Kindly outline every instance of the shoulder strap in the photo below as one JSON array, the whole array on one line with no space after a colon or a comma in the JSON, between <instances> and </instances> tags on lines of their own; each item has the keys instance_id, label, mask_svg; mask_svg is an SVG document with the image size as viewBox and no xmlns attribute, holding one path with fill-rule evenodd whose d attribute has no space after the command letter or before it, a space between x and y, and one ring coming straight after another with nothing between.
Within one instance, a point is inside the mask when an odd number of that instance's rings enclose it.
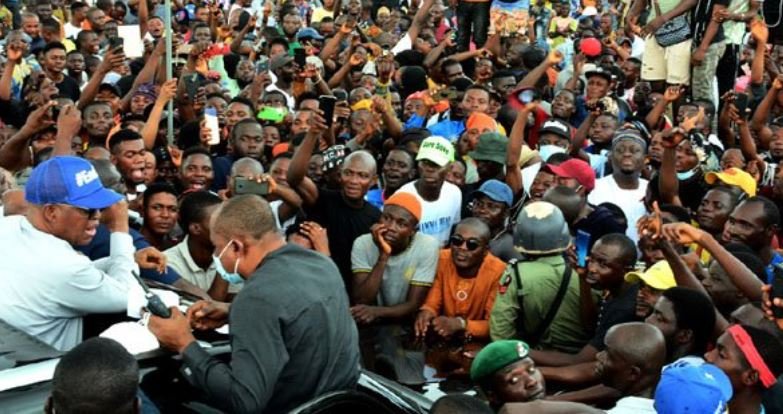
<instances>
[{"instance_id":1,"label":"shoulder strap","mask_svg":"<svg viewBox=\"0 0 783 414\"><path fill-rule=\"evenodd\" d=\"M564 273L559 289L545 317L537 327L536 332L531 336L536 342L540 340L541 336L549 327L561 305L570 282L572 270L570 266L566 262L566 267Z\"/></svg>"}]
</instances>

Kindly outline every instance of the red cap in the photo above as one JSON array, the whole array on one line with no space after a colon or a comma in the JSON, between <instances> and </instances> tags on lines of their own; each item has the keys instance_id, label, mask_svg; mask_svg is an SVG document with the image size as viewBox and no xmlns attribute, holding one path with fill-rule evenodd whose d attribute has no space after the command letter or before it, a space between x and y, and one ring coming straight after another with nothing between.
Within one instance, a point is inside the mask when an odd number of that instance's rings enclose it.
<instances>
[{"instance_id":1,"label":"red cap","mask_svg":"<svg viewBox=\"0 0 783 414\"><path fill-rule=\"evenodd\" d=\"M273 147L272 152L272 156L275 157L279 156L281 154L285 153L289 151L290 147L289 143L278 143Z\"/></svg>"},{"instance_id":2,"label":"red cap","mask_svg":"<svg viewBox=\"0 0 783 414\"><path fill-rule=\"evenodd\" d=\"M559 177L576 179L578 183L584 187L587 192L592 191L595 185L596 174L588 163L580 159L572 158L558 165L552 165L548 164L543 167L550 171L554 174Z\"/></svg>"},{"instance_id":3,"label":"red cap","mask_svg":"<svg viewBox=\"0 0 783 414\"><path fill-rule=\"evenodd\" d=\"M593 37L588 37L580 39L579 46L580 50L585 56L590 57L596 57L602 54L602 46L601 42L597 39Z\"/></svg>"}]
</instances>

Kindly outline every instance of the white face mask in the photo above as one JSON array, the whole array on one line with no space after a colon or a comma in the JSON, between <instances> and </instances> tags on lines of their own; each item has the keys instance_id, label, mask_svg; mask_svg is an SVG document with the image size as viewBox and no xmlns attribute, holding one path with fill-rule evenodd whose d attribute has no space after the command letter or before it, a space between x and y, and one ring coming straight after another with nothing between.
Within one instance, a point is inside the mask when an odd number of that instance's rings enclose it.
<instances>
[{"instance_id":1,"label":"white face mask","mask_svg":"<svg viewBox=\"0 0 783 414\"><path fill-rule=\"evenodd\" d=\"M559 146L555 145L544 145L539 147L538 152L542 160L542 162L546 162L552 155L559 153L565 153L566 151L565 149Z\"/></svg>"}]
</instances>

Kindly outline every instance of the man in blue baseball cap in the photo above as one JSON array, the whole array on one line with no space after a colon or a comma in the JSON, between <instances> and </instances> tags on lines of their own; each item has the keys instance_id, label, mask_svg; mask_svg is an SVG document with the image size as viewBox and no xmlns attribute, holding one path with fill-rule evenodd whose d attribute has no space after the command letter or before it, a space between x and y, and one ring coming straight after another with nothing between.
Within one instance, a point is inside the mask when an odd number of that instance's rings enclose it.
<instances>
[{"instance_id":1,"label":"man in blue baseball cap","mask_svg":"<svg viewBox=\"0 0 783 414\"><path fill-rule=\"evenodd\" d=\"M494 179L486 180L476 191L471 194L472 200L469 206L470 214L486 223L491 232L490 247L491 253L506 262L513 258L520 258L519 253L514 249L512 234L508 231L507 222L509 214L513 205L513 193L511 188L504 182Z\"/></svg>"},{"instance_id":2,"label":"man in blue baseball cap","mask_svg":"<svg viewBox=\"0 0 783 414\"><path fill-rule=\"evenodd\" d=\"M732 385L729 378L721 369L714 365L705 363L701 364L693 363L693 358L684 358L673 363L664 368L659 382L655 391L655 408L657 412L666 413L681 413L702 414L725 413L733 394Z\"/></svg>"},{"instance_id":3,"label":"man in blue baseball cap","mask_svg":"<svg viewBox=\"0 0 783 414\"><path fill-rule=\"evenodd\" d=\"M134 259L134 249L128 226L128 208L121 195L104 187L96 171L88 161L77 157L59 156L42 163L33 170L25 188L25 198L28 205L26 216L14 216L0 219L0 250L6 258L0 261L0 301L4 306L0 307L0 318L60 350L70 350L82 340L82 316L92 313L125 312L129 285L132 281L131 272L137 269ZM88 244L96 233L100 220L111 230L111 252L108 258L95 262L76 251L73 246Z\"/></svg>"}]
</instances>

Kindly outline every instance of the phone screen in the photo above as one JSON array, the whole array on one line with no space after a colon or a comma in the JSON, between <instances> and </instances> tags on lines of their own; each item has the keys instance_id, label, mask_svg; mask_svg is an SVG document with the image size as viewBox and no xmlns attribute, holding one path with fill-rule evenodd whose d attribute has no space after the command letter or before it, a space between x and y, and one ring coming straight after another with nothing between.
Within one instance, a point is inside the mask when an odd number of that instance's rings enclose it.
<instances>
[{"instance_id":1,"label":"phone screen","mask_svg":"<svg viewBox=\"0 0 783 414\"><path fill-rule=\"evenodd\" d=\"M268 195L269 191L269 182L267 181L258 182L257 180L249 179L242 177L236 177L233 192L236 195L253 194L257 195L262 196Z\"/></svg>"},{"instance_id":2,"label":"phone screen","mask_svg":"<svg viewBox=\"0 0 783 414\"><path fill-rule=\"evenodd\" d=\"M299 67L300 70L303 69L306 64L306 59L305 50L302 48L298 48L294 50L294 58L295 62Z\"/></svg>"},{"instance_id":3,"label":"phone screen","mask_svg":"<svg viewBox=\"0 0 783 414\"><path fill-rule=\"evenodd\" d=\"M335 105L337 100L336 96L326 95L321 95L319 98L319 109L323 112L323 116L326 122L327 126L331 126L333 121Z\"/></svg>"},{"instance_id":4,"label":"phone screen","mask_svg":"<svg viewBox=\"0 0 783 414\"><path fill-rule=\"evenodd\" d=\"M586 259L588 255L588 249L590 241L591 235L586 232L581 230L577 230L575 241L575 244L577 256L577 265L580 267L586 267Z\"/></svg>"}]
</instances>

